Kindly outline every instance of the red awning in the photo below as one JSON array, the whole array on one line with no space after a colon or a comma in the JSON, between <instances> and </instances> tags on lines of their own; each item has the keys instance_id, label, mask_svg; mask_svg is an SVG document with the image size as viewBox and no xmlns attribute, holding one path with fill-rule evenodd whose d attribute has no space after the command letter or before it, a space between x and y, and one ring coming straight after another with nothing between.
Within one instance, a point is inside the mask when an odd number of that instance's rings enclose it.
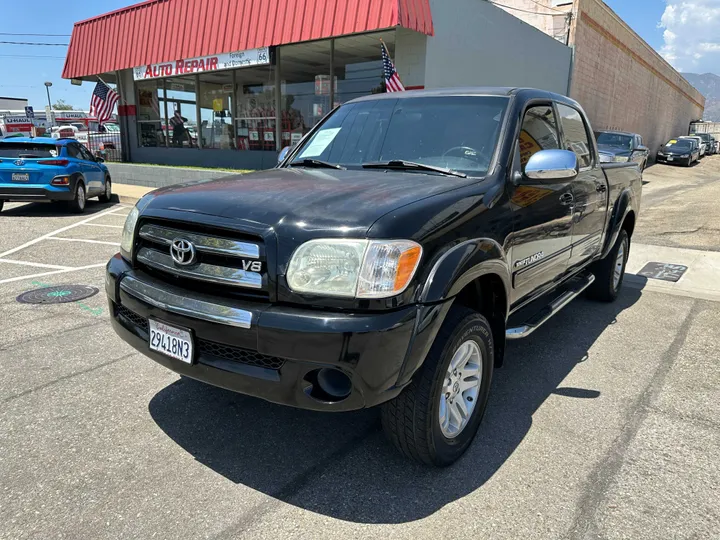
<instances>
[{"instance_id":1,"label":"red awning","mask_svg":"<svg viewBox=\"0 0 720 540\"><path fill-rule=\"evenodd\" d=\"M429 0L150 0L75 24L62 76L66 78L78 78L142 65L299 42L402 26L429 35L434 35Z\"/></svg>"}]
</instances>

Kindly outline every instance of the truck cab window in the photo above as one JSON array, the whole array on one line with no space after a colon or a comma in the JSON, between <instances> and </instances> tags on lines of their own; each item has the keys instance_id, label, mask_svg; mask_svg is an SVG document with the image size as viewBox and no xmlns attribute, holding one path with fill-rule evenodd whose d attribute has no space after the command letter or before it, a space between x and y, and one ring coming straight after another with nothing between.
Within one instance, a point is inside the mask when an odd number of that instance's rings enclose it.
<instances>
[{"instance_id":1,"label":"truck cab window","mask_svg":"<svg viewBox=\"0 0 720 540\"><path fill-rule=\"evenodd\" d=\"M562 104L557 104L564 136L565 149L572 151L577 155L579 169L591 167L593 162L591 149L589 141L587 128L580 114L577 110Z\"/></svg>"},{"instance_id":2,"label":"truck cab window","mask_svg":"<svg viewBox=\"0 0 720 540\"><path fill-rule=\"evenodd\" d=\"M530 107L525 114L519 138L519 147L521 163L523 172L530 157L539 151L560 148L557 124L552 106L543 106Z\"/></svg>"}]
</instances>

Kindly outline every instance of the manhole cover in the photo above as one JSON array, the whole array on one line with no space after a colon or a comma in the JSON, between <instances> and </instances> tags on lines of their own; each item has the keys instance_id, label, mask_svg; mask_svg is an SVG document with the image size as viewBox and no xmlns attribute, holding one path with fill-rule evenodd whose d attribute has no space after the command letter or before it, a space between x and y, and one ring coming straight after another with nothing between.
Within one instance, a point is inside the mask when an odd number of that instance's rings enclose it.
<instances>
[{"instance_id":1,"label":"manhole cover","mask_svg":"<svg viewBox=\"0 0 720 540\"><path fill-rule=\"evenodd\" d=\"M58 286L47 287L24 292L16 298L18 302L29 304L54 304L74 302L90 297L98 293L99 289L90 286L82 285L60 285Z\"/></svg>"},{"instance_id":2,"label":"manhole cover","mask_svg":"<svg viewBox=\"0 0 720 540\"><path fill-rule=\"evenodd\" d=\"M689 267L681 265L655 262L650 262L643 267L638 274L645 277L672 282L677 282L683 275Z\"/></svg>"}]
</instances>

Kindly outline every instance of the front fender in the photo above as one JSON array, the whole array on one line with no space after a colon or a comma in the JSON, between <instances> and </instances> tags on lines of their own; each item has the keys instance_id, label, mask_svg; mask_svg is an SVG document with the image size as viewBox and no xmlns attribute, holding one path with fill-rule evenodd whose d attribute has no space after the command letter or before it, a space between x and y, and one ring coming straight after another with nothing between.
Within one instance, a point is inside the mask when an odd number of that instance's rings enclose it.
<instances>
[{"instance_id":1,"label":"front fender","mask_svg":"<svg viewBox=\"0 0 720 540\"><path fill-rule=\"evenodd\" d=\"M506 298L510 298L511 274L504 251L497 241L487 238L478 238L461 243L451 248L436 261L426 281L419 298L420 303L432 303L441 302L456 295L467 285L479 277L489 274L497 274L501 279L505 289Z\"/></svg>"},{"instance_id":2,"label":"front fender","mask_svg":"<svg viewBox=\"0 0 720 540\"><path fill-rule=\"evenodd\" d=\"M614 205L607 227L608 232L605 237L605 244L604 244L601 257L605 258L616 242L623 224L628 214L632 209L632 196L630 191L627 187L617 199Z\"/></svg>"}]
</instances>

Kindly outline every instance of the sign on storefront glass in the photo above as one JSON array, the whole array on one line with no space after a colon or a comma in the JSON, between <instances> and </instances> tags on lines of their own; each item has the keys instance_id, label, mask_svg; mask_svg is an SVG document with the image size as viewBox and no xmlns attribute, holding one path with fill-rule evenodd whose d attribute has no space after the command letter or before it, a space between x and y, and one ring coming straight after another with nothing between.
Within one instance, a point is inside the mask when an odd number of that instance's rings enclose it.
<instances>
[{"instance_id":1,"label":"sign on storefront glass","mask_svg":"<svg viewBox=\"0 0 720 540\"><path fill-rule=\"evenodd\" d=\"M133 71L134 80L141 80L215 71L245 67L270 64L270 52L268 46L244 51L233 52L194 58L182 59L176 61L151 64L135 67Z\"/></svg>"}]
</instances>

